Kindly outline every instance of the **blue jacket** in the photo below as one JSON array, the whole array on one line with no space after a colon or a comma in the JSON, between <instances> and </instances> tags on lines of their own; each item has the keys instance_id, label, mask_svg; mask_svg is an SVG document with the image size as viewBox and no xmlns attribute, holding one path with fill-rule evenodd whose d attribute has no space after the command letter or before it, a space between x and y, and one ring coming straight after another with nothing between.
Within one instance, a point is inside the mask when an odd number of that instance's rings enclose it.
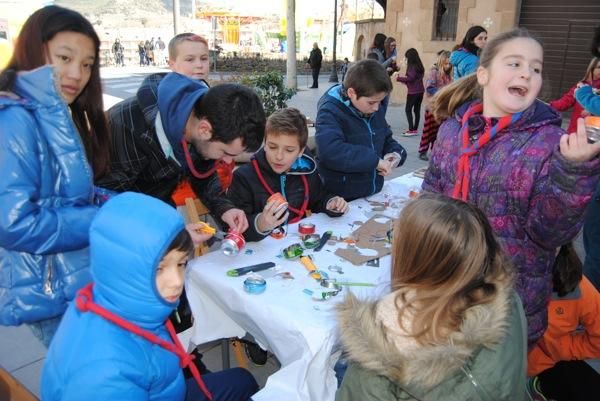
<instances>
[{"instance_id":1,"label":"blue jacket","mask_svg":"<svg viewBox=\"0 0 600 401\"><path fill-rule=\"evenodd\" d=\"M343 197L348 201L377 193L382 189L384 178L375 171L379 161L385 154L397 152L401 158L399 166L403 164L406 158L406 150L392 137L393 133L385 118L389 98L385 98L377 111L369 116L363 115L352 105L350 100L342 94L342 85L335 85L327 91L319 101L316 123L316 138L318 161L318 169L327 190L332 193Z\"/></svg>"},{"instance_id":2,"label":"blue jacket","mask_svg":"<svg viewBox=\"0 0 600 401\"><path fill-rule=\"evenodd\" d=\"M478 66L479 62L479 57L476 55L464 49L459 49L452 52L450 56L450 62L453 67L453 80L456 80L470 74L475 72Z\"/></svg>"},{"instance_id":3,"label":"blue jacket","mask_svg":"<svg viewBox=\"0 0 600 401\"><path fill-rule=\"evenodd\" d=\"M177 356L163 348L106 320L93 312L80 312L73 302L69 307L50 346L42 372L41 397L44 401L95 400L163 400L176 401L184 399L186 387ZM172 343L164 323L178 302L169 303L160 296L155 284L157 267L170 243L184 227L184 222L176 210L161 201L146 195L131 192L118 195L107 202L99 212L90 229L91 268L94 284L93 293L94 303Z\"/></svg>"},{"instance_id":4,"label":"blue jacket","mask_svg":"<svg viewBox=\"0 0 600 401\"><path fill-rule=\"evenodd\" d=\"M575 97L578 103L585 109L593 115L600 116L600 95L594 94L594 89L591 85L587 85L579 88L575 91Z\"/></svg>"},{"instance_id":5,"label":"blue jacket","mask_svg":"<svg viewBox=\"0 0 600 401\"><path fill-rule=\"evenodd\" d=\"M88 233L91 222L98 210L93 204L93 174L86 158L83 144L73 123L68 109L55 88L52 67L44 67L18 75L13 90L14 96L0 96L0 169L2 176L0 183L0 325L14 325L41 320L61 315L77 290L89 281Z\"/></svg>"}]
</instances>

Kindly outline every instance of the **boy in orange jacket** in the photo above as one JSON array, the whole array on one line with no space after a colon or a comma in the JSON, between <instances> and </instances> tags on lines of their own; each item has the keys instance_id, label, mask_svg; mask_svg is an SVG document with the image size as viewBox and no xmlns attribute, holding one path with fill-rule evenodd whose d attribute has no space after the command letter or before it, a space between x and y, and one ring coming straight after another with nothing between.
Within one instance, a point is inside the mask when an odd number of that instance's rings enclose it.
<instances>
[{"instance_id":1,"label":"boy in orange jacket","mask_svg":"<svg viewBox=\"0 0 600 401\"><path fill-rule=\"evenodd\" d=\"M533 377L528 384L535 400L553 399L558 401L567 400L571 401L588 400L600 381L600 374L584 361L585 359L600 358L600 294L582 273L582 265L571 244L562 246L556 258L553 270L553 296L548 305L548 327L543 337L528 354L528 376Z\"/></svg>"}]
</instances>

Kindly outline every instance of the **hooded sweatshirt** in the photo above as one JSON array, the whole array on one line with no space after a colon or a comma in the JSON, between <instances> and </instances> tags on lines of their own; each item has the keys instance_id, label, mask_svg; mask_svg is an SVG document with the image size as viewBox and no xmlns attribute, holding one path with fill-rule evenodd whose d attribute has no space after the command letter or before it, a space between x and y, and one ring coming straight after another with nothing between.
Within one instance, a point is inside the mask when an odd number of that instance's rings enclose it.
<instances>
[{"instance_id":1,"label":"hooded sweatshirt","mask_svg":"<svg viewBox=\"0 0 600 401\"><path fill-rule=\"evenodd\" d=\"M205 82L190 79L178 73L149 75L143 82L136 95L112 107L108 112L112 135L112 160L110 173L99 181L99 185L119 192L134 191L147 194L172 204L171 196L182 179L190 176L181 141L184 135L186 124L195 104L209 89ZM195 193L212 212L219 216L232 207L224 197L220 196L221 190L215 173L204 179L191 178ZM214 164L214 160L204 160L191 145L190 156L196 170L202 172L210 170Z\"/></svg>"},{"instance_id":2,"label":"hooded sweatshirt","mask_svg":"<svg viewBox=\"0 0 600 401\"><path fill-rule=\"evenodd\" d=\"M306 195L308 199L307 209L314 213L324 212L333 218L341 215L338 213L326 210L327 202L335 196L327 192L323 186L316 170L316 164L307 148L302 156L295 162L287 173L278 174L273 171L266 159L264 148L258 151L253 158L256 162L263 178L272 191L282 193L291 207L300 209ZM245 212L249 223L249 229L243 234L248 241L259 241L266 237L268 233L264 234L259 232L256 227L256 219L263 209L271 195L260 180L252 163L247 163L234 171L233 182L227 193L228 198L239 208ZM308 186L308 193L305 193L302 177L306 178ZM297 214L290 210L289 220L296 218Z\"/></svg>"},{"instance_id":3,"label":"hooded sweatshirt","mask_svg":"<svg viewBox=\"0 0 600 401\"><path fill-rule=\"evenodd\" d=\"M547 323L546 305L552 292L552 268L557 248L573 239L581 229L584 211L593 194L600 177L600 157L587 162L579 163L569 161L562 156L559 149L559 141L564 132L560 127L561 120L556 111L539 101L535 101L514 124L497 133L491 141L469 158L470 168L470 184L467 200L476 205L486 214L502 247L517 269L516 288L523 303L528 322L528 336L530 345L535 343L543 334ZM458 162L461 152L461 119L471 103L466 103L458 109L454 118L449 118L441 125L423 184L423 190L452 196L456 180ZM469 121L469 134L473 141L484 132L485 122L480 114L474 114Z\"/></svg>"},{"instance_id":4,"label":"hooded sweatshirt","mask_svg":"<svg viewBox=\"0 0 600 401\"><path fill-rule=\"evenodd\" d=\"M410 327L410 319L404 319L403 326L399 325L395 293L388 294L377 302L360 301L351 294L337 308L340 335L344 349L350 362L341 386L336 395L336 401L386 401L390 400L451 401L477 400L484 401L521 401L525 399L525 373L526 367L525 320L519 299L510 288L501 285L497 297L489 303L471 307L465 311L462 323L458 330L449 334L447 341L434 344L420 344L407 334L406 327Z\"/></svg>"},{"instance_id":5,"label":"hooded sweatshirt","mask_svg":"<svg viewBox=\"0 0 600 401\"><path fill-rule=\"evenodd\" d=\"M41 394L44 401L95 400L184 400L185 384L178 357L165 349L106 320L93 312L82 312L71 303L50 346L42 373ZM112 198L101 208L90 229L91 268L94 285L93 290L93 301L118 316L172 343L164 323L178 303L169 303L160 296L156 287L156 269L170 243L185 226L177 210L154 198L137 193L125 193Z\"/></svg>"}]
</instances>

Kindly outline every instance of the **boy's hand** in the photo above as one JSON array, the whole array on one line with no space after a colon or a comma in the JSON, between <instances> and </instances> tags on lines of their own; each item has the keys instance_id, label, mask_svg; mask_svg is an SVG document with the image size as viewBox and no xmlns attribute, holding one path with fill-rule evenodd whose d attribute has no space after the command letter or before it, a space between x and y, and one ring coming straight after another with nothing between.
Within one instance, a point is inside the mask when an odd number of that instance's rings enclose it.
<instances>
[{"instance_id":1,"label":"boy's hand","mask_svg":"<svg viewBox=\"0 0 600 401\"><path fill-rule=\"evenodd\" d=\"M273 200L266 204L263 210L259 215L256 222L258 231L263 232L269 232L271 231L285 222L289 215L287 208L281 207L281 203Z\"/></svg>"},{"instance_id":2,"label":"boy's hand","mask_svg":"<svg viewBox=\"0 0 600 401\"><path fill-rule=\"evenodd\" d=\"M390 174L392 169L392 165L390 161L384 159L380 159L377 168L378 174L382 176L386 176Z\"/></svg>"},{"instance_id":3,"label":"boy's hand","mask_svg":"<svg viewBox=\"0 0 600 401\"><path fill-rule=\"evenodd\" d=\"M394 152L384 155L383 159L389 161L392 169L397 167L399 165L401 158L401 157L397 152Z\"/></svg>"},{"instance_id":4,"label":"boy's hand","mask_svg":"<svg viewBox=\"0 0 600 401\"><path fill-rule=\"evenodd\" d=\"M326 210L329 210L337 213L341 213L343 214L347 212L349 208L349 206L346 200L339 196L335 196L328 201L326 205Z\"/></svg>"},{"instance_id":5,"label":"boy's hand","mask_svg":"<svg viewBox=\"0 0 600 401\"><path fill-rule=\"evenodd\" d=\"M213 235L212 233L208 233L201 231L205 223L198 222L194 223L186 224L185 228L188 231L195 246L199 245L204 242L210 239Z\"/></svg>"},{"instance_id":6,"label":"boy's hand","mask_svg":"<svg viewBox=\"0 0 600 401\"><path fill-rule=\"evenodd\" d=\"M577 122L577 132L563 135L560 140L560 153L568 160L574 162L586 162L597 156L600 152L600 141L592 144L588 143L584 121L581 117Z\"/></svg>"},{"instance_id":7,"label":"boy's hand","mask_svg":"<svg viewBox=\"0 0 600 401\"><path fill-rule=\"evenodd\" d=\"M249 225L245 214L242 210L235 208L227 210L221 217L221 220L227 224L229 228L238 232L238 233L242 233L246 231Z\"/></svg>"}]
</instances>

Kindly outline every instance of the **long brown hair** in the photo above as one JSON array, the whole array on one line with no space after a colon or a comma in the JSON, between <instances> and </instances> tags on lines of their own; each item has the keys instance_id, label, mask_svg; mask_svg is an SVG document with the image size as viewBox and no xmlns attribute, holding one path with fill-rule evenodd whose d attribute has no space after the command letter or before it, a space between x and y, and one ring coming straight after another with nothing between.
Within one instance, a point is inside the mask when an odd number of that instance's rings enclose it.
<instances>
[{"instance_id":1,"label":"long brown hair","mask_svg":"<svg viewBox=\"0 0 600 401\"><path fill-rule=\"evenodd\" d=\"M504 256L485 215L476 207L462 201L435 194L424 194L409 203L403 210L394 228L393 258L391 278L393 290L397 292L395 301L399 311L398 322L421 344L432 344L442 342L450 332L455 331L460 327L465 311L473 306L490 302L497 296L499 285L507 287L511 279L511 266ZM405 315L410 317L411 328L404 327Z\"/></svg>"},{"instance_id":2,"label":"long brown hair","mask_svg":"<svg viewBox=\"0 0 600 401\"><path fill-rule=\"evenodd\" d=\"M95 50L95 57L89 81L81 93L73 103L69 105L74 123L82 139L86 152L87 157L92 166L95 178L98 178L108 171L110 159L109 148L110 144L108 127L103 108L103 102L101 82L99 69L100 61L99 51L100 40L91 24L79 12L56 6L47 6L33 13L26 21L17 39L12 58L0 75L0 91L12 91L17 72L31 70L47 64L47 43L58 33L67 31L79 33L88 37L93 41Z\"/></svg>"},{"instance_id":3,"label":"long brown hair","mask_svg":"<svg viewBox=\"0 0 600 401\"><path fill-rule=\"evenodd\" d=\"M471 100L482 98L482 89L477 80L477 75L473 73L453 82L436 93L433 99L431 110L434 116L437 121L442 121L452 116L458 107ZM502 33L490 40L482 50L479 63L480 67L489 68L493 59L499 52L501 48L506 42L519 38L528 38L536 41L542 45L539 39L534 36L527 30L523 28L516 28L516 29Z\"/></svg>"},{"instance_id":4,"label":"long brown hair","mask_svg":"<svg viewBox=\"0 0 600 401\"><path fill-rule=\"evenodd\" d=\"M593 80L593 71L596 67L599 62L600 64L600 58L596 57L594 57L590 62L586 70L586 72L582 80L583 81L587 81L591 84Z\"/></svg>"}]
</instances>

